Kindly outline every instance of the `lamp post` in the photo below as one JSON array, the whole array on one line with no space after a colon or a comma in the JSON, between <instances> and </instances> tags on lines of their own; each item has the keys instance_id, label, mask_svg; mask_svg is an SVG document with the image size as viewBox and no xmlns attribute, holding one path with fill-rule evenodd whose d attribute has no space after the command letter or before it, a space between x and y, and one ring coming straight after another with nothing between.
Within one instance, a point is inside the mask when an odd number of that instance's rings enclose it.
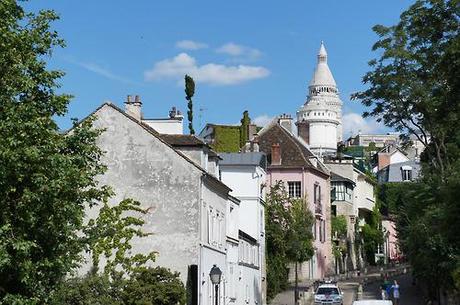
<instances>
[{"instance_id":1,"label":"lamp post","mask_svg":"<svg viewBox=\"0 0 460 305\"><path fill-rule=\"evenodd\" d=\"M221 280L222 272L216 265L217 264L214 264L210 271L210 278L212 283L215 287L215 305L218 305L218 296L219 284Z\"/></svg>"}]
</instances>

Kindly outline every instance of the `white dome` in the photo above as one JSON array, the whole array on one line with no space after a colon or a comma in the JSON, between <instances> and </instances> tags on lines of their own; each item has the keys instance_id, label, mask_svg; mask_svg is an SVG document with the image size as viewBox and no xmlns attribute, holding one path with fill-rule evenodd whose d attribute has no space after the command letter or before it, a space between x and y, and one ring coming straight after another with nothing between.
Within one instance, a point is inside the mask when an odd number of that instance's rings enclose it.
<instances>
[{"instance_id":1,"label":"white dome","mask_svg":"<svg viewBox=\"0 0 460 305\"><path fill-rule=\"evenodd\" d=\"M316 68L312 79L310 82L309 86L325 86L336 87L336 83L329 68L327 64L327 62L319 62Z\"/></svg>"}]
</instances>

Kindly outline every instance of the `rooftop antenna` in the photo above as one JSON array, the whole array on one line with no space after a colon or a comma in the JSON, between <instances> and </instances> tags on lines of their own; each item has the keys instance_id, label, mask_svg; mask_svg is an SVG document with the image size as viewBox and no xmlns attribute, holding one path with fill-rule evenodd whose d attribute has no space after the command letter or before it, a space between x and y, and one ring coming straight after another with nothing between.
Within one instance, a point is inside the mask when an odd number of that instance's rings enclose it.
<instances>
[{"instance_id":1,"label":"rooftop antenna","mask_svg":"<svg viewBox=\"0 0 460 305\"><path fill-rule=\"evenodd\" d=\"M199 127L201 131L202 125L202 121L203 113L207 110L209 110L203 106L200 106L199 110L198 108L199 114L198 112L199 122Z\"/></svg>"}]
</instances>

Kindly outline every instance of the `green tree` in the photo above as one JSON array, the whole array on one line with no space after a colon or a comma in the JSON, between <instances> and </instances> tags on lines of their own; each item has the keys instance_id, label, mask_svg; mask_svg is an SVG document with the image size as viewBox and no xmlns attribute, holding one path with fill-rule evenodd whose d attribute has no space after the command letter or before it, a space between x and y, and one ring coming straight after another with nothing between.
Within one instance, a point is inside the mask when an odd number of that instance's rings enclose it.
<instances>
[{"instance_id":1,"label":"green tree","mask_svg":"<svg viewBox=\"0 0 460 305\"><path fill-rule=\"evenodd\" d=\"M173 273L168 269L160 267L150 268L138 269L131 273L131 277L127 278L120 276L111 277L106 274L90 273L84 277L68 279L62 283L57 291L53 294L49 304L54 305L139 305L156 305L185 304L185 290L178 273Z\"/></svg>"},{"instance_id":2,"label":"green tree","mask_svg":"<svg viewBox=\"0 0 460 305\"><path fill-rule=\"evenodd\" d=\"M287 288L288 280L288 268L289 260L287 255L288 247L286 240L289 234L289 225L291 221L291 216L288 208L289 198L282 183L278 183L271 187L266 198L266 244L267 254L266 258L267 270L267 294L269 299L273 298L276 294Z\"/></svg>"},{"instance_id":3,"label":"green tree","mask_svg":"<svg viewBox=\"0 0 460 305\"><path fill-rule=\"evenodd\" d=\"M267 256L267 293L269 298L273 297L278 293L287 288L288 282L288 267L290 263L294 263L297 270L297 263L310 259L314 252L312 242L313 237L312 234L313 217L304 200L294 199L289 197L282 182L278 182L271 187L266 199L266 234Z\"/></svg>"},{"instance_id":4,"label":"green tree","mask_svg":"<svg viewBox=\"0 0 460 305\"><path fill-rule=\"evenodd\" d=\"M59 131L53 117L66 114L70 95L57 94L58 82L64 73L47 69L46 61L55 47L61 47L65 44L50 27L50 23L58 18L53 11L41 11L35 14L27 13L15 1L5 0L0 3L0 197L0 298L4 304L43 304L50 293L66 274L78 265L84 246L77 232L83 228L84 207L95 204L109 193L108 188L99 186L95 178L104 172L105 167L100 163L102 153L95 143L100 132L91 128L91 119L75 127L72 133L65 135Z\"/></svg>"},{"instance_id":5,"label":"green tree","mask_svg":"<svg viewBox=\"0 0 460 305\"><path fill-rule=\"evenodd\" d=\"M137 271L131 279L127 283L123 292L124 305L156 305L185 304L185 288L179 277L179 273L172 273L168 269L160 267L150 268Z\"/></svg>"},{"instance_id":6,"label":"green tree","mask_svg":"<svg viewBox=\"0 0 460 305\"><path fill-rule=\"evenodd\" d=\"M354 94L352 98L360 100L365 106L371 107L370 112L365 112L364 116L373 116L387 125L402 133L403 139L408 140L410 135L416 138L428 148L425 153L432 166L444 177L446 168L450 163L450 159L443 157L448 155L449 138L456 134L460 126L459 84L458 73L460 66L459 9L458 0L419 0L401 15L400 22L394 26L377 25L372 28L381 38L373 45L373 50L381 50L381 57L368 62L373 70L364 75L363 82L370 85L367 90Z\"/></svg>"},{"instance_id":7,"label":"green tree","mask_svg":"<svg viewBox=\"0 0 460 305\"><path fill-rule=\"evenodd\" d=\"M188 101L188 105L187 117L188 115L189 126L188 124L190 134L193 135L195 134L195 131L193 127L193 104L192 97L194 96L195 90L195 83L192 77L185 75L185 86L186 100Z\"/></svg>"},{"instance_id":8,"label":"green tree","mask_svg":"<svg viewBox=\"0 0 460 305\"><path fill-rule=\"evenodd\" d=\"M312 227L314 223L314 218L312 214L308 209L307 204L304 200L299 199L290 200L290 206L291 222L289 228L287 241L288 245L287 255L289 260L295 264L295 302L297 305L298 297L298 264L307 261L313 256L314 252L312 241L313 240Z\"/></svg>"},{"instance_id":9,"label":"green tree","mask_svg":"<svg viewBox=\"0 0 460 305\"><path fill-rule=\"evenodd\" d=\"M459 195L460 183L460 106L459 102L460 78L458 73L460 66L460 8L458 0L418 0L406 11L402 14L398 24L390 27L378 25L373 30L381 37L374 46L374 50L381 50L381 57L370 62L372 70L364 76L364 82L369 85L368 89L353 96L367 106L371 107L371 111L364 114L376 117L390 127L402 132L405 140L412 136L417 138L426 147L421 157L422 165L422 177L408 189L396 193L397 228L399 241L404 253L409 259L415 274L421 283L425 283L431 299L440 299L441 290L447 291L460 286L458 282L460 254L460 240L457 227L460 222L460 208L456 199Z\"/></svg>"},{"instance_id":10,"label":"green tree","mask_svg":"<svg viewBox=\"0 0 460 305\"><path fill-rule=\"evenodd\" d=\"M251 121L249 117L249 114L247 110L243 112L243 116L241 120L240 119L241 124L240 129L240 141L239 146L242 147L244 146L249 139L249 125Z\"/></svg>"}]
</instances>

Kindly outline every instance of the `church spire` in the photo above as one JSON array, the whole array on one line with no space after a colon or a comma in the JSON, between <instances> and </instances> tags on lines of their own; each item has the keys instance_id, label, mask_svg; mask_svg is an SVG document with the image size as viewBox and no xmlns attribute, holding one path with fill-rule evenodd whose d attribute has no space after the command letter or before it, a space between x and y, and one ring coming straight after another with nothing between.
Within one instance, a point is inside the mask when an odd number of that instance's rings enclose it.
<instances>
[{"instance_id":1,"label":"church spire","mask_svg":"<svg viewBox=\"0 0 460 305\"><path fill-rule=\"evenodd\" d=\"M336 84L331 72L328 66L327 61L327 53L323 41L321 41L321 45L317 56L318 58L318 62L312 79L309 86L312 87L323 86L327 86L336 88Z\"/></svg>"},{"instance_id":2,"label":"church spire","mask_svg":"<svg viewBox=\"0 0 460 305\"><path fill-rule=\"evenodd\" d=\"M324 45L323 41L321 41L321 44L318 55L318 63L327 63L327 53L325 48Z\"/></svg>"}]
</instances>

